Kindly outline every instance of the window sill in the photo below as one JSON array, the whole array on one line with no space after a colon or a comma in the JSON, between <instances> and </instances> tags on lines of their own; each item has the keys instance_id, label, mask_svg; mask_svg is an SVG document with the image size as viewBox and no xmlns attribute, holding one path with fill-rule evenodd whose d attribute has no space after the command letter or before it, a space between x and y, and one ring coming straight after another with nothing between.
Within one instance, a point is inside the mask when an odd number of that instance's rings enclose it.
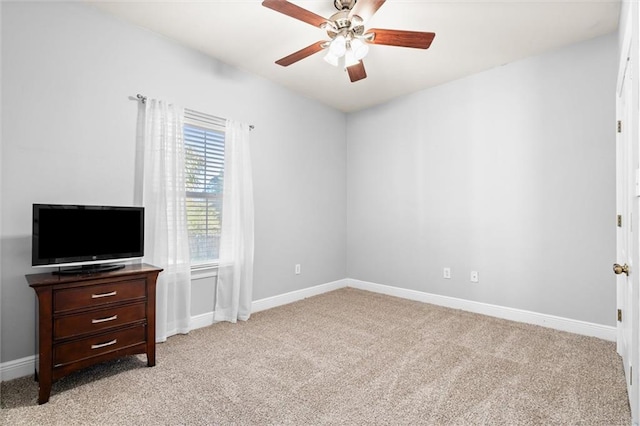
<instances>
[{"instance_id":1,"label":"window sill","mask_svg":"<svg viewBox=\"0 0 640 426\"><path fill-rule=\"evenodd\" d=\"M212 263L210 264L205 264L193 265L191 268L191 279L200 279L212 277L217 277L218 269L218 263Z\"/></svg>"}]
</instances>

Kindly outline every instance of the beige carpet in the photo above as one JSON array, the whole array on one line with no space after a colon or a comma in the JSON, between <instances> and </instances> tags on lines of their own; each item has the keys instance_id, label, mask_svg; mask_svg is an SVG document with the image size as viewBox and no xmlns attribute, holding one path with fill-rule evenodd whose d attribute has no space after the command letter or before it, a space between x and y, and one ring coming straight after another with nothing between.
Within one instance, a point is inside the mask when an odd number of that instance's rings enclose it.
<instances>
[{"instance_id":1,"label":"beige carpet","mask_svg":"<svg viewBox=\"0 0 640 426\"><path fill-rule=\"evenodd\" d=\"M86 369L55 383L49 404L36 406L37 385L29 377L2 383L0 423L4 425L36 424L83 425L116 425L293 424L297 425L330 424L534 425L539 424L630 425L630 415L621 363L613 343L347 288L253 315L249 322L235 325L223 323L171 338L157 347L157 366L147 369L144 355Z\"/></svg>"}]
</instances>

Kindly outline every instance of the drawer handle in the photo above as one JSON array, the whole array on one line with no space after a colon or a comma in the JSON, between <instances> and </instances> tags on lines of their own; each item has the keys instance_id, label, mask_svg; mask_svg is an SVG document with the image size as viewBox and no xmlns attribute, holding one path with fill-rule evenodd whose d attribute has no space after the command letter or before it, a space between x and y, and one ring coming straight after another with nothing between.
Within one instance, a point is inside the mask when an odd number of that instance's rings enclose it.
<instances>
[{"instance_id":1,"label":"drawer handle","mask_svg":"<svg viewBox=\"0 0 640 426\"><path fill-rule=\"evenodd\" d=\"M97 294L92 294L92 296L91 296L93 299L105 297L114 296L117 294L117 291L111 291L113 292Z\"/></svg>"},{"instance_id":2,"label":"drawer handle","mask_svg":"<svg viewBox=\"0 0 640 426\"><path fill-rule=\"evenodd\" d=\"M115 320L119 317L116 315L112 315L114 316L104 318L96 319L92 319L92 324L96 324L111 321Z\"/></svg>"},{"instance_id":3,"label":"drawer handle","mask_svg":"<svg viewBox=\"0 0 640 426\"><path fill-rule=\"evenodd\" d=\"M91 345L91 349L97 349L113 345L117 343L117 339L112 339L114 340L105 343L99 344L93 344Z\"/></svg>"}]
</instances>

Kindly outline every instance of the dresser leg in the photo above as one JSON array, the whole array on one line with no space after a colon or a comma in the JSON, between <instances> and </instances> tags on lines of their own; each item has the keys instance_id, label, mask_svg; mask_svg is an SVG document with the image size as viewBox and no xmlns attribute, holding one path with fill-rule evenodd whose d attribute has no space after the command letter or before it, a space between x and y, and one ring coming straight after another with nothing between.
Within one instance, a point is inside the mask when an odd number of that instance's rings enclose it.
<instances>
[{"instance_id":1,"label":"dresser leg","mask_svg":"<svg viewBox=\"0 0 640 426\"><path fill-rule=\"evenodd\" d=\"M148 345L153 347L148 347L147 352L147 361L148 367L152 367L155 366L156 362L155 357L155 345Z\"/></svg>"},{"instance_id":2,"label":"dresser leg","mask_svg":"<svg viewBox=\"0 0 640 426\"><path fill-rule=\"evenodd\" d=\"M40 378L39 389L38 404L44 404L48 402L49 400L51 389L51 382L50 380L47 384L45 381L41 376Z\"/></svg>"},{"instance_id":3,"label":"dresser leg","mask_svg":"<svg viewBox=\"0 0 640 426\"><path fill-rule=\"evenodd\" d=\"M50 394L52 386L52 374L51 370L43 369L41 365L40 371L36 372L36 376L39 383L39 387L38 404L46 404L49 400Z\"/></svg>"}]
</instances>

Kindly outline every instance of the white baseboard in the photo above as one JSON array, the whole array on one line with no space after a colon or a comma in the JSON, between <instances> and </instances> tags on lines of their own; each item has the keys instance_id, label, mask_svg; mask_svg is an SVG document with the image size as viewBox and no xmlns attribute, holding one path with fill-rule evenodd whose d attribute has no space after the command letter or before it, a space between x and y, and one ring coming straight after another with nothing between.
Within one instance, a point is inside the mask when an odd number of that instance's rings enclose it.
<instances>
[{"instance_id":1,"label":"white baseboard","mask_svg":"<svg viewBox=\"0 0 640 426\"><path fill-rule=\"evenodd\" d=\"M252 302L252 313L254 313L284 305L310 297L329 292L347 286L347 279L335 281L323 284L312 287L258 300ZM214 316L214 312L209 312L200 315L192 316L190 322L191 330L208 326L215 323Z\"/></svg>"},{"instance_id":2,"label":"white baseboard","mask_svg":"<svg viewBox=\"0 0 640 426\"><path fill-rule=\"evenodd\" d=\"M0 364L0 381L6 381L34 374L37 357L35 355L30 356L6 362Z\"/></svg>"},{"instance_id":3,"label":"white baseboard","mask_svg":"<svg viewBox=\"0 0 640 426\"><path fill-rule=\"evenodd\" d=\"M192 316L190 320L190 326L191 330L206 327L214 323L214 312L208 312L203 314Z\"/></svg>"},{"instance_id":4,"label":"white baseboard","mask_svg":"<svg viewBox=\"0 0 640 426\"><path fill-rule=\"evenodd\" d=\"M422 302L466 311L523 323L532 324L567 332L594 337L615 342L617 337L615 327L592 323L529 311L456 298L417 291L352 279L348 279L347 286L355 288Z\"/></svg>"},{"instance_id":5,"label":"white baseboard","mask_svg":"<svg viewBox=\"0 0 640 426\"><path fill-rule=\"evenodd\" d=\"M342 288L349 287L407 299L466 311L519 322L531 324L582 335L595 337L616 342L616 327L602 325L523 310L428 293L353 279L343 279L324 284L258 300L252 302L252 313L269 309ZM30 356L21 359L0 363L0 381L5 381L33 374L36 357ZM208 326L214 323L214 313L210 312L191 317L190 328L195 329Z\"/></svg>"},{"instance_id":6,"label":"white baseboard","mask_svg":"<svg viewBox=\"0 0 640 426\"><path fill-rule=\"evenodd\" d=\"M280 295L258 300L252 302L252 313L258 312L298 301L303 299L346 287L348 281L346 278L341 280L335 281L319 285L312 287L291 292Z\"/></svg>"}]
</instances>

